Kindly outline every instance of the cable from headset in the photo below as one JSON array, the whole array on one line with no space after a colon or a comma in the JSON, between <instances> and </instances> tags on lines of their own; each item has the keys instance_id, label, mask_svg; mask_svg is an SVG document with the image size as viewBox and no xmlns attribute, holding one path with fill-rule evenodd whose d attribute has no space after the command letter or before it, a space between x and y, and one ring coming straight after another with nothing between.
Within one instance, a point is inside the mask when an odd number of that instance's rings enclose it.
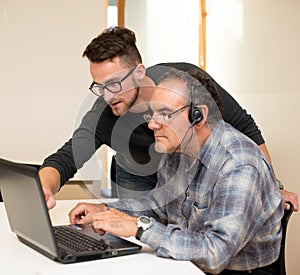
<instances>
[{"instance_id":1,"label":"cable from headset","mask_svg":"<svg viewBox=\"0 0 300 275\"><path fill-rule=\"evenodd\" d=\"M187 135L192 128L193 126L193 124L191 124L186 131L182 139L182 140L179 144L174 151L175 152L177 151L184 141L187 136ZM185 146L184 145L184 149L180 152L184 152L184 151L189 143L190 143L191 140L193 135L193 132L192 132L190 137L189 138L189 139Z\"/></svg>"}]
</instances>

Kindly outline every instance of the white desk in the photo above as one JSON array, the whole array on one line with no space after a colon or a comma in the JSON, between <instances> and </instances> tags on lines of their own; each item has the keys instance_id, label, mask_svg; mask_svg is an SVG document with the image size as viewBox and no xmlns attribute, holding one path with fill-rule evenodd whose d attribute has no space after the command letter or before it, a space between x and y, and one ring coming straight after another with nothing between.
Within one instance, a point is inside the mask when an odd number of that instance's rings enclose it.
<instances>
[{"instance_id":1,"label":"white desk","mask_svg":"<svg viewBox=\"0 0 300 275\"><path fill-rule=\"evenodd\" d=\"M28 275L64 275L101 274L118 275L122 274L129 275L156 275L167 274L177 275L187 274L191 275L195 274L199 275L203 275L203 272L190 262L184 261L176 261L171 259L167 259L156 257L148 246L143 245L142 251L136 254L113 258L103 259L80 263L66 265L56 262L37 252L19 241L14 233L11 233L3 203L0 203L0 257L1 261L0 268L0 274L7 275L13 275L17 274ZM56 207L50 211L50 214L53 225L68 224L68 212L78 201L57 201Z\"/></svg>"}]
</instances>

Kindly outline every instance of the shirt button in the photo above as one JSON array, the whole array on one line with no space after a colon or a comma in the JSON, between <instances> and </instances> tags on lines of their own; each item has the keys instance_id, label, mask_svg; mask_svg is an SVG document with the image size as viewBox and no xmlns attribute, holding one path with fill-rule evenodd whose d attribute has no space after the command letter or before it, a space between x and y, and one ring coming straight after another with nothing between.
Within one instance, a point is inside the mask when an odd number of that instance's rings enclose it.
<instances>
[{"instance_id":1,"label":"shirt button","mask_svg":"<svg viewBox=\"0 0 300 275\"><path fill-rule=\"evenodd\" d=\"M189 197L190 195L190 194L187 190L186 192L186 197Z\"/></svg>"}]
</instances>

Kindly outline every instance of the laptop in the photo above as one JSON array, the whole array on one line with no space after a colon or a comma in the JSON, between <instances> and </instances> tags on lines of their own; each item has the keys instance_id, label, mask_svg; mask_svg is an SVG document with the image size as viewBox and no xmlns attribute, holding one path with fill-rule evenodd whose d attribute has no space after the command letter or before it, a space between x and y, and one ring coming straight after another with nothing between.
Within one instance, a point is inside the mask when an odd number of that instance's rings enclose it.
<instances>
[{"instance_id":1,"label":"laptop","mask_svg":"<svg viewBox=\"0 0 300 275\"><path fill-rule=\"evenodd\" d=\"M108 234L101 236L95 232L90 225L70 225L52 226L42 189L38 175L38 169L31 166L6 160L0 158L0 187L11 230L15 233L20 241L41 253L54 260L63 263L72 263L112 257L131 254L139 251L141 246L121 238Z\"/></svg>"}]
</instances>

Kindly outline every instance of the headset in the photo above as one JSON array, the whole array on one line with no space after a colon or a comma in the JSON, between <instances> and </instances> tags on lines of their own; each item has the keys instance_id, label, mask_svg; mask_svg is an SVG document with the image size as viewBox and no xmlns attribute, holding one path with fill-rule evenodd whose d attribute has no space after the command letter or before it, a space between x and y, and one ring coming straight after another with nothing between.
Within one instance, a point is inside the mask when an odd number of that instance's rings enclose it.
<instances>
[{"instance_id":1,"label":"headset","mask_svg":"<svg viewBox=\"0 0 300 275\"><path fill-rule=\"evenodd\" d=\"M199 123L200 123L203 118L202 110L195 105L194 102L194 87L195 86L191 85L191 89L190 96L191 103L189 109L188 117L191 124L186 131L180 143L174 151L177 151L179 147L180 147L182 143L186 138L188 133L189 133L193 126ZM185 147L184 148L188 145L193 135L193 131ZM183 150L184 152L184 149Z\"/></svg>"},{"instance_id":2,"label":"headset","mask_svg":"<svg viewBox=\"0 0 300 275\"><path fill-rule=\"evenodd\" d=\"M191 102L189 110L189 115L188 113L189 120L191 124L191 126L193 126L199 123L200 123L203 118L202 110L195 105L194 103L195 101L194 87L192 84L191 88L190 97Z\"/></svg>"}]
</instances>

